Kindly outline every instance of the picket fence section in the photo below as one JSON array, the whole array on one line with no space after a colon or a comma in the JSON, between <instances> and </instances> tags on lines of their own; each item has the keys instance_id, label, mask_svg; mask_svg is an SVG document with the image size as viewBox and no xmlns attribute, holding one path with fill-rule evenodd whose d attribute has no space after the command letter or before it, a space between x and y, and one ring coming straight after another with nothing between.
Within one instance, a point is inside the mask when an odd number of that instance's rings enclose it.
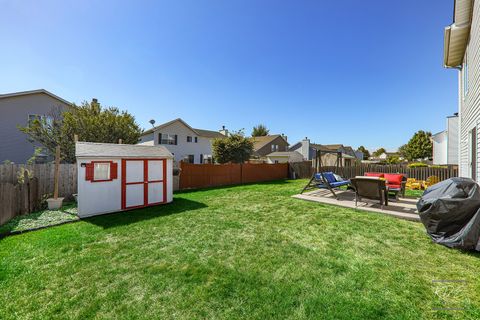
<instances>
[{"instance_id":1,"label":"picket fence section","mask_svg":"<svg viewBox=\"0 0 480 320\"><path fill-rule=\"evenodd\" d=\"M441 182L442 181L452 177L458 177L458 166L438 167L424 167L410 168L405 165L386 165L364 164L346 167L338 167L332 166L322 167L322 171L331 171L339 175L344 178L352 178L356 176L362 176L367 172L394 173L400 173L404 174L409 178L414 178L418 180L425 180L431 176L437 176ZM304 161L306 162L291 163L291 172L295 172L295 176L298 178L310 178L314 172L310 161Z\"/></svg>"},{"instance_id":2,"label":"picket fence section","mask_svg":"<svg viewBox=\"0 0 480 320\"><path fill-rule=\"evenodd\" d=\"M38 178L38 192L40 196L47 194L53 194L54 188L54 164L47 164L22 165L20 164L4 164L0 165L0 183L6 183L17 184L19 175L22 176L24 168L28 171L31 178ZM77 168L76 164L60 164L59 196L69 198L72 194L77 193Z\"/></svg>"},{"instance_id":3,"label":"picket fence section","mask_svg":"<svg viewBox=\"0 0 480 320\"><path fill-rule=\"evenodd\" d=\"M24 182L15 184L8 182L0 182L0 225L7 222L15 216L33 212L39 208L41 199L38 192L38 178L29 179L26 175Z\"/></svg>"}]
</instances>

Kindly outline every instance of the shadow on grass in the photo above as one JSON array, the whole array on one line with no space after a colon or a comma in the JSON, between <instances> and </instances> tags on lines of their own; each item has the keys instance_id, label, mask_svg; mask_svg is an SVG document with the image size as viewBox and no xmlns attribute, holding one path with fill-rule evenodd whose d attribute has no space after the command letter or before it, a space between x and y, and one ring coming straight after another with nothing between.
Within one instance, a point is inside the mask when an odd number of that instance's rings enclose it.
<instances>
[{"instance_id":1,"label":"shadow on grass","mask_svg":"<svg viewBox=\"0 0 480 320\"><path fill-rule=\"evenodd\" d=\"M127 211L108 214L82 219L84 221L101 227L105 229L133 224L138 222L169 215L177 214L208 207L203 203L182 198L174 198L172 203Z\"/></svg>"},{"instance_id":2,"label":"shadow on grass","mask_svg":"<svg viewBox=\"0 0 480 320\"><path fill-rule=\"evenodd\" d=\"M176 194L191 193L203 191L214 190L228 189L229 188L242 186L257 185L280 185L284 184L291 183L292 180L288 179L280 179L282 180L264 181L247 183L226 185L208 187L196 188L178 190L174 192Z\"/></svg>"}]
</instances>

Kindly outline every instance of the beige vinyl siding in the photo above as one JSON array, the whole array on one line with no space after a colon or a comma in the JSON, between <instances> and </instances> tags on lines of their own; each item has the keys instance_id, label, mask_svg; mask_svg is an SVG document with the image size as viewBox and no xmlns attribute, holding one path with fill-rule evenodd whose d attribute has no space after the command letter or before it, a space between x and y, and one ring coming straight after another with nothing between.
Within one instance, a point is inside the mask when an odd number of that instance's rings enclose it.
<instances>
[{"instance_id":1,"label":"beige vinyl siding","mask_svg":"<svg viewBox=\"0 0 480 320\"><path fill-rule=\"evenodd\" d=\"M472 23L469 42L466 51L466 62L468 65L468 93L464 94L464 80L465 67L459 73L459 105L460 127L459 133L460 145L459 155L460 161L460 176L471 177L470 150L470 139L469 135L473 127L477 127L477 181L480 175L478 163L478 152L480 148L479 139L480 105L480 14L480 2L475 2L474 5Z\"/></svg>"}]
</instances>

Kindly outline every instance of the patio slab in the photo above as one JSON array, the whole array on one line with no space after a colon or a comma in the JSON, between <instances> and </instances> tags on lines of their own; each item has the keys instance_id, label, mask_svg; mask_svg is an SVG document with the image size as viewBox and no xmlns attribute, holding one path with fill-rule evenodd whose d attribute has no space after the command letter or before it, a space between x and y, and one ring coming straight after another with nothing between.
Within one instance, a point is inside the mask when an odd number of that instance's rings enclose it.
<instances>
[{"instance_id":1,"label":"patio slab","mask_svg":"<svg viewBox=\"0 0 480 320\"><path fill-rule=\"evenodd\" d=\"M379 213L389 215L394 217L411 221L420 221L416 208L416 202L419 200L415 198L401 198L397 200L389 198L389 204L382 209L378 201L368 200L363 199L359 202L357 207L355 207L355 195L353 191L342 191L344 190L335 191L338 196L338 201L328 190L320 189L291 196L294 198L321 203L333 205L359 210Z\"/></svg>"}]
</instances>

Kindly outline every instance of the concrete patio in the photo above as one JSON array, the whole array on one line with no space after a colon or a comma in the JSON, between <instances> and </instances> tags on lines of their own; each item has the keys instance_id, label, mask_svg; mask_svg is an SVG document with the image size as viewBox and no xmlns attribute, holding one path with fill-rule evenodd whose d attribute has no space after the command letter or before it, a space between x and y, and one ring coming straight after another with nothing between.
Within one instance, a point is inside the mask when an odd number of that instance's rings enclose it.
<instances>
[{"instance_id":1,"label":"concrete patio","mask_svg":"<svg viewBox=\"0 0 480 320\"><path fill-rule=\"evenodd\" d=\"M416 202L419 200L415 198L401 198L397 199L393 198L389 198L388 206L384 206L382 209L378 201L363 199L359 202L357 207L355 207L355 195L353 191L337 190L335 192L338 196L338 201L329 190L324 189L320 189L295 195L292 197L299 199L338 206L355 209L385 214L398 218L413 221L421 221L416 211Z\"/></svg>"}]
</instances>

